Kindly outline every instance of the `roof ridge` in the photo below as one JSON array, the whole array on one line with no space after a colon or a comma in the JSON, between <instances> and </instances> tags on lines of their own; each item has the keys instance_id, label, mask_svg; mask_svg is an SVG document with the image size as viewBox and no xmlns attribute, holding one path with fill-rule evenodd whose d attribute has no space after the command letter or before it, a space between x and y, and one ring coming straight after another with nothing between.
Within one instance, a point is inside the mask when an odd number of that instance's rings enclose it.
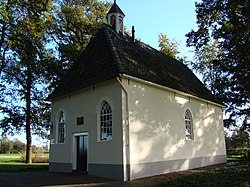
<instances>
[{"instance_id":1,"label":"roof ridge","mask_svg":"<svg viewBox=\"0 0 250 187\"><path fill-rule=\"evenodd\" d=\"M112 28L111 30L108 25L104 24L103 29L104 27L104 35L106 38L107 42L109 46L109 51L110 51L112 55L111 55L113 60L115 63L116 66L117 64L117 69L119 73L123 71L120 71L123 69L121 63L119 56L116 50L115 46L111 37L109 34L108 30L106 29L108 29L115 34L116 34L114 30L113 32Z\"/></svg>"},{"instance_id":2,"label":"roof ridge","mask_svg":"<svg viewBox=\"0 0 250 187\"><path fill-rule=\"evenodd\" d=\"M187 66L177 60L166 55L148 44L138 40L134 41L127 35L123 35L116 32L113 29L110 25L104 24L91 40L79 59L79 61L72 68L71 73L67 74L62 82L53 92L50 96L52 99L96 84L116 78L121 74L124 74L138 78L187 93L213 102L218 103L212 94L201 82Z\"/></svg>"}]
</instances>

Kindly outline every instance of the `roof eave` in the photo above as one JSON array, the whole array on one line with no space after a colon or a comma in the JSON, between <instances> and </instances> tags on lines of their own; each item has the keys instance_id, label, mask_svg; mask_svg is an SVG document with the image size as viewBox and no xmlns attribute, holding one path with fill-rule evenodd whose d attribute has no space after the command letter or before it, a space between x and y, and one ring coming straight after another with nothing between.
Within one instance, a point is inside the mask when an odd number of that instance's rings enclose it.
<instances>
[{"instance_id":1,"label":"roof eave","mask_svg":"<svg viewBox=\"0 0 250 187\"><path fill-rule=\"evenodd\" d=\"M225 108L226 106L219 103L216 103L216 102L201 98L197 96L195 96L191 94L183 92L182 91L171 88L164 86L148 81L132 76L125 74L120 74L120 77L124 77L125 78L134 80L138 82L145 83L143 84L148 84L152 86L160 88L168 91L177 94L188 97L201 101L207 103L214 105L221 108Z\"/></svg>"}]
</instances>

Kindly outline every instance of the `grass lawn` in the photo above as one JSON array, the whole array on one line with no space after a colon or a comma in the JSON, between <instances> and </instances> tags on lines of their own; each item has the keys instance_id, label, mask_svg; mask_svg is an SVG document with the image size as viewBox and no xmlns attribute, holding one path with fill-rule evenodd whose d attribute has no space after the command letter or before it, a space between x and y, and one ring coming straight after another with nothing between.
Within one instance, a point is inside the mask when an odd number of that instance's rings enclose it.
<instances>
[{"instance_id":1,"label":"grass lawn","mask_svg":"<svg viewBox=\"0 0 250 187\"><path fill-rule=\"evenodd\" d=\"M249 160L250 162L249 158L239 157L228 157L227 160L229 162L237 162L248 161Z\"/></svg>"},{"instance_id":2,"label":"grass lawn","mask_svg":"<svg viewBox=\"0 0 250 187\"><path fill-rule=\"evenodd\" d=\"M0 154L0 172L9 172L26 171L48 171L48 163L36 163L28 164L21 162L21 155L19 154Z\"/></svg>"},{"instance_id":3,"label":"grass lawn","mask_svg":"<svg viewBox=\"0 0 250 187\"><path fill-rule=\"evenodd\" d=\"M218 187L216 186L225 187L250 187L250 162L244 161L242 161L237 164L214 169L203 172L195 173L187 176L181 177L171 181L162 184L163 187L172 187L170 186L177 187L187 186L190 187Z\"/></svg>"},{"instance_id":4,"label":"grass lawn","mask_svg":"<svg viewBox=\"0 0 250 187\"><path fill-rule=\"evenodd\" d=\"M241 160L240 158L231 158L227 161L233 164L223 167L219 167L214 169L210 169L206 171L202 170L201 172L195 172L189 175L177 178L167 182L165 182L160 186L167 187L171 186L176 187L214 187L218 186L223 187L250 187L250 162L245 160ZM15 154L0 154L0 172L16 172L29 171L27 172L34 171L41 171L48 172L48 163L42 164L32 163L34 164L26 164L21 161L21 155Z\"/></svg>"}]
</instances>

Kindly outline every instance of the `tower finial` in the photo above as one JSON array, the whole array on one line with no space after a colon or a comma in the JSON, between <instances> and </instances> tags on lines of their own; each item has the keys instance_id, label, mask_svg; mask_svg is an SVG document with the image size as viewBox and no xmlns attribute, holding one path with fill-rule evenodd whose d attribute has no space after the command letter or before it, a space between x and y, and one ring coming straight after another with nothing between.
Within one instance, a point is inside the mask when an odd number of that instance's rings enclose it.
<instances>
[{"instance_id":1,"label":"tower finial","mask_svg":"<svg viewBox=\"0 0 250 187\"><path fill-rule=\"evenodd\" d=\"M124 34L124 29L123 20L125 16L125 15L116 3L116 0L113 1L114 3L107 14L107 20L108 24L112 26L117 33L121 33Z\"/></svg>"}]
</instances>

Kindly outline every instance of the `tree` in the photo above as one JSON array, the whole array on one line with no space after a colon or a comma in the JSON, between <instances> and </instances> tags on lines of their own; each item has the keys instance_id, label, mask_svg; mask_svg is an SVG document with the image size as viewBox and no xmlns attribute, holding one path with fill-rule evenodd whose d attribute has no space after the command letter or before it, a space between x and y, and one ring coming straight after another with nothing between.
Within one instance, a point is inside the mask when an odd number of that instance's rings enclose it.
<instances>
[{"instance_id":1,"label":"tree","mask_svg":"<svg viewBox=\"0 0 250 187\"><path fill-rule=\"evenodd\" d=\"M4 135L2 139L0 139L0 154L4 154L17 153L23 153L25 150L25 144L20 141L21 140L15 139L12 141L6 136L8 135Z\"/></svg>"},{"instance_id":2,"label":"tree","mask_svg":"<svg viewBox=\"0 0 250 187\"><path fill-rule=\"evenodd\" d=\"M21 140L15 139L14 138L13 144L13 148L12 153L23 153L25 150L25 144L20 141Z\"/></svg>"},{"instance_id":3,"label":"tree","mask_svg":"<svg viewBox=\"0 0 250 187\"><path fill-rule=\"evenodd\" d=\"M249 133L245 131L242 129L236 129L232 135L231 139L232 145L235 148L249 148L250 144L250 138Z\"/></svg>"},{"instance_id":4,"label":"tree","mask_svg":"<svg viewBox=\"0 0 250 187\"><path fill-rule=\"evenodd\" d=\"M44 100L50 92L57 84L64 72L79 56L93 35L105 21L107 11L110 6L109 3L98 2L95 0L79 1L81 0L57 0L54 4L49 0L43 0L38 2L31 0L5 0L0 2L0 48L0 93L0 110L3 114L3 118L0 122L0 126L3 134L13 134L18 133L23 130L26 132L27 145L26 152L26 162L31 163L32 143L31 134L38 134L45 137L49 126L50 112L49 103ZM48 45L52 38L54 42L52 46L57 49L54 51L48 49Z\"/></svg>"},{"instance_id":5,"label":"tree","mask_svg":"<svg viewBox=\"0 0 250 187\"><path fill-rule=\"evenodd\" d=\"M9 133L16 133L24 129L26 133L27 144L26 151L26 163L31 163L32 149L32 139L31 135L32 131L41 134L46 131L48 124L48 105L44 100L47 94L45 92L47 88L43 86L47 84L45 76L47 63L49 58L46 48L45 49L48 37L46 36L47 26L50 22L50 18L51 2L47 0L36 1L20 0L22 1L14 0L3 0L0 5L0 27L2 36L0 46L1 58L1 86L5 89L1 89L1 107L0 109L4 116L0 123L2 129L4 134Z\"/></svg>"},{"instance_id":6,"label":"tree","mask_svg":"<svg viewBox=\"0 0 250 187\"><path fill-rule=\"evenodd\" d=\"M165 34L161 33L160 34L158 40L160 51L165 54L173 58L177 59L177 56L175 56L179 53L178 48L179 42L177 42L174 38L171 42L169 39Z\"/></svg>"},{"instance_id":7,"label":"tree","mask_svg":"<svg viewBox=\"0 0 250 187\"><path fill-rule=\"evenodd\" d=\"M195 61L190 61L188 65L190 65L192 69L199 73L199 74L203 75L202 78L203 83L205 84L207 88L209 88L211 92L215 95L217 94L218 87L217 83L223 79L223 76L221 76L221 72L218 68L218 66L215 62L217 61L220 56L221 52L218 46L218 41L212 41L214 42L210 42L205 45L194 51L195 57ZM227 82L227 79L223 80Z\"/></svg>"},{"instance_id":8,"label":"tree","mask_svg":"<svg viewBox=\"0 0 250 187\"><path fill-rule=\"evenodd\" d=\"M249 13L250 5L249 0L239 0L235 1L229 0L204 0L201 2L196 4L196 13L198 29L197 32L193 30L186 35L188 37L187 44L190 47L194 47L196 59L196 70L202 74L210 89L215 93L216 97L226 105L225 113L227 117L225 125L227 126L236 124L237 120L243 122L240 125L246 129L250 130L248 119L250 115L250 65L249 61L250 57L250 11Z\"/></svg>"},{"instance_id":9,"label":"tree","mask_svg":"<svg viewBox=\"0 0 250 187\"><path fill-rule=\"evenodd\" d=\"M250 136L248 132L240 128L236 128L238 129L235 129L232 135L230 136L227 135L226 137L227 149L245 148L250 148Z\"/></svg>"},{"instance_id":10,"label":"tree","mask_svg":"<svg viewBox=\"0 0 250 187\"><path fill-rule=\"evenodd\" d=\"M10 154L13 148L13 142L9 140L7 136L5 134L1 140L1 152L0 153L5 154Z\"/></svg>"},{"instance_id":11,"label":"tree","mask_svg":"<svg viewBox=\"0 0 250 187\"><path fill-rule=\"evenodd\" d=\"M58 6L56 12L56 19L53 26L54 29L52 33L54 41L57 46L59 59L58 64L62 66L59 69L66 69L72 65L72 62L76 61L79 57L83 50L87 45L91 38L99 29L106 21L106 16L107 12L110 7L110 3L106 2L106 3L95 0L62 0L58 2ZM56 73L60 75L60 71Z\"/></svg>"}]
</instances>

